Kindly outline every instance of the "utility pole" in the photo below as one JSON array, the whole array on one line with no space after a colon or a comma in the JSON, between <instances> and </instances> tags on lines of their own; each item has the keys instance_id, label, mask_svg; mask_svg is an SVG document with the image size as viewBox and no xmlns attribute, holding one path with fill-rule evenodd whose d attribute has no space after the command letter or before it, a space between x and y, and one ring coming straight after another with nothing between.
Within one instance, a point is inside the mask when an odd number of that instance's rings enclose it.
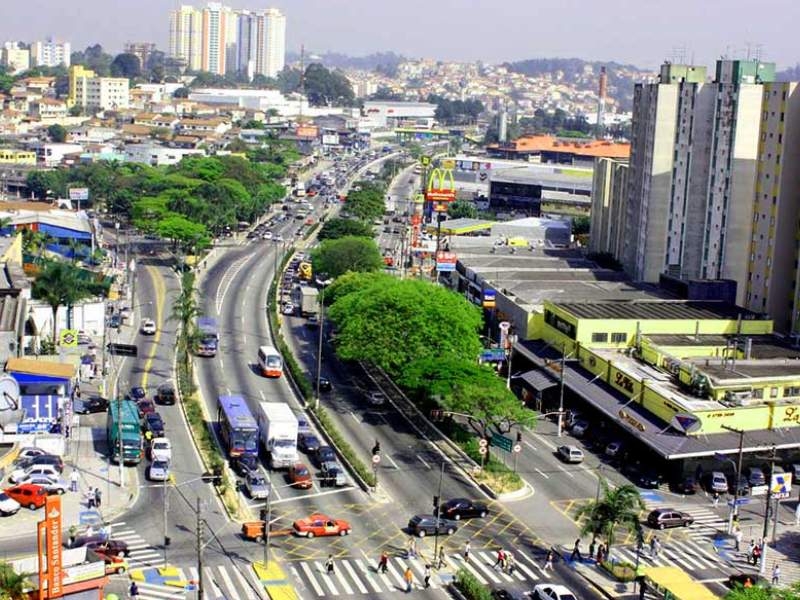
<instances>
[{"instance_id":1,"label":"utility pole","mask_svg":"<svg viewBox=\"0 0 800 600\"><path fill-rule=\"evenodd\" d=\"M736 479L734 485L734 505L729 513L728 534L732 533L734 522L738 522L739 510L739 483L741 478L743 458L743 443L745 431L743 430L728 426L723 424L721 427L726 430L730 431L739 435L738 457L736 467Z\"/></svg>"},{"instance_id":2,"label":"utility pole","mask_svg":"<svg viewBox=\"0 0 800 600\"><path fill-rule=\"evenodd\" d=\"M271 492L267 497L267 512L266 519L264 523L265 530L264 539L265 540L264 547L264 568L268 569L269 560L270 538L271 507Z\"/></svg>"},{"instance_id":3,"label":"utility pole","mask_svg":"<svg viewBox=\"0 0 800 600\"><path fill-rule=\"evenodd\" d=\"M771 507L772 495L771 474L774 468L774 464L777 460L776 453L776 447L772 446L769 457L765 457L770 464L770 475L767 484L767 492L764 513L764 519L761 544L761 554L759 568L759 572L762 576L766 570L767 546L767 537L769 529L769 520Z\"/></svg>"},{"instance_id":4,"label":"utility pole","mask_svg":"<svg viewBox=\"0 0 800 600\"><path fill-rule=\"evenodd\" d=\"M562 437L563 431L564 396L565 378L566 344L562 343L562 352L560 368L559 393L558 425L558 429L557 433L558 437Z\"/></svg>"},{"instance_id":5,"label":"utility pole","mask_svg":"<svg viewBox=\"0 0 800 600\"><path fill-rule=\"evenodd\" d=\"M434 537L435 543L432 563L433 561L434 565L438 555L438 543L440 519L440 510L441 512L440 504L445 463L442 461L440 468L440 476L437 496L434 497L434 504L435 528Z\"/></svg>"},{"instance_id":6,"label":"utility pole","mask_svg":"<svg viewBox=\"0 0 800 600\"><path fill-rule=\"evenodd\" d=\"M204 595L203 586L203 566L202 562L203 536L201 513L201 502L199 496L196 499L196 554L198 569L197 600L203 600Z\"/></svg>"}]
</instances>

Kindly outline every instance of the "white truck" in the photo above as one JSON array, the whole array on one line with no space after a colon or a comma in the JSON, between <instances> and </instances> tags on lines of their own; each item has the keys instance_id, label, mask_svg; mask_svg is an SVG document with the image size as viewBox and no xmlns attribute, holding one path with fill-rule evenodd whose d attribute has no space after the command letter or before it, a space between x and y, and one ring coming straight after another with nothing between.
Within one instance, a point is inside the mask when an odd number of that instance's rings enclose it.
<instances>
[{"instance_id":1,"label":"white truck","mask_svg":"<svg viewBox=\"0 0 800 600\"><path fill-rule=\"evenodd\" d=\"M258 415L259 435L268 457L269 465L271 469L283 469L288 468L298 461L297 440L299 426L297 418L287 403L277 402L261 402Z\"/></svg>"},{"instance_id":2,"label":"white truck","mask_svg":"<svg viewBox=\"0 0 800 600\"><path fill-rule=\"evenodd\" d=\"M302 317L307 317L319 314L319 293L317 288L306 285L300 285L295 288L295 304L300 307L300 313Z\"/></svg>"}]
</instances>

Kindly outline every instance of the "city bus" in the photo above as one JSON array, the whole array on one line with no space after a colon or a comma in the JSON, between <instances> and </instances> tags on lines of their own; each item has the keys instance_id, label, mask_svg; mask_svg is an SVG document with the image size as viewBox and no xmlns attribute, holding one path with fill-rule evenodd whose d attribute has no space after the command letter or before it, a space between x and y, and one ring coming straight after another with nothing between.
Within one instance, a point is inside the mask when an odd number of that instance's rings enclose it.
<instances>
[{"instance_id":1,"label":"city bus","mask_svg":"<svg viewBox=\"0 0 800 600\"><path fill-rule=\"evenodd\" d=\"M219 396L218 401L218 421L220 437L225 447L229 457L238 457L244 455L258 456L258 425L249 408L245 399L240 396Z\"/></svg>"},{"instance_id":2,"label":"city bus","mask_svg":"<svg viewBox=\"0 0 800 600\"><path fill-rule=\"evenodd\" d=\"M137 464L142 460L143 446L138 408L134 400L112 400L109 404L107 423L107 436L109 447L109 451L112 462L118 463L120 459L120 446L122 449L122 460L124 464Z\"/></svg>"},{"instance_id":3,"label":"city bus","mask_svg":"<svg viewBox=\"0 0 800 600\"><path fill-rule=\"evenodd\" d=\"M267 377L281 377L283 370L283 363L282 358L278 351L273 346L260 346L258 353L258 363L262 374Z\"/></svg>"},{"instance_id":4,"label":"city bus","mask_svg":"<svg viewBox=\"0 0 800 600\"><path fill-rule=\"evenodd\" d=\"M201 316L197 318L196 326L200 337L196 345L195 354L202 357L213 357L216 355L219 343L219 337L216 318Z\"/></svg>"}]
</instances>

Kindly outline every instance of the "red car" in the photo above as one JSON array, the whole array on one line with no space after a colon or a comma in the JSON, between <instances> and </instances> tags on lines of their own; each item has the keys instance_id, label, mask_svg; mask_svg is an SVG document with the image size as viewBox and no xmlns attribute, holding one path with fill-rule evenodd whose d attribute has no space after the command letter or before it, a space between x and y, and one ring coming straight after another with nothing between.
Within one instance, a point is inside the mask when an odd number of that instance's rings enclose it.
<instances>
[{"instance_id":1,"label":"red car","mask_svg":"<svg viewBox=\"0 0 800 600\"><path fill-rule=\"evenodd\" d=\"M302 463L296 463L289 468L288 477L290 484L294 487L301 489L308 489L312 487L312 476L307 466Z\"/></svg>"},{"instance_id":2,"label":"red car","mask_svg":"<svg viewBox=\"0 0 800 600\"><path fill-rule=\"evenodd\" d=\"M25 506L32 510L36 510L44 505L48 494L46 489L41 486L33 484L22 484L6 489L5 493L10 497L17 501L20 505Z\"/></svg>"},{"instance_id":3,"label":"red car","mask_svg":"<svg viewBox=\"0 0 800 600\"><path fill-rule=\"evenodd\" d=\"M335 535L342 536L349 535L351 531L350 523L344 520L333 519L323 514L315 513L306 518L295 521L293 525L294 531L296 535L309 538Z\"/></svg>"},{"instance_id":4,"label":"red car","mask_svg":"<svg viewBox=\"0 0 800 600\"><path fill-rule=\"evenodd\" d=\"M155 413L156 409L154 403L147 400L143 400L138 403L139 418L142 419L148 414Z\"/></svg>"}]
</instances>

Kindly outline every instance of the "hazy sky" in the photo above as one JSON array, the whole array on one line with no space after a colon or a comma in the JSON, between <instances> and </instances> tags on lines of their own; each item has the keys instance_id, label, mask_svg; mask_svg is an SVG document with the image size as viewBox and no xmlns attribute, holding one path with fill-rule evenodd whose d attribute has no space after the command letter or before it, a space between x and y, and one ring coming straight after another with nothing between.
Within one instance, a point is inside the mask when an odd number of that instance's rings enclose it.
<instances>
[{"instance_id":1,"label":"hazy sky","mask_svg":"<svg viewBox=\"0 0 800 600\"><path fill-rule=\"evenodd\" d=\"M493 62L538 57L573 57L628 62L653 69L665 59L694 58L698 63L711 65L721 55L746 57L748 43L753 55L760 44L761 57L784 67L800 63L800 46L797 42L800 4L797 0L371 0L240 0L224 2L236 8L279 7L287 16L287 42L289 50L297 50L303 42L307 49L361 55L388 49L408 56ZM0 40L32 41L49 35L71 41L76 49L97 41L113 53L120 51L125 40L153 41L165 50L168 37L168 12L181 0L0 0ZM202 6L206 2L182 2Z\"/></svg>"}]
</instances>

